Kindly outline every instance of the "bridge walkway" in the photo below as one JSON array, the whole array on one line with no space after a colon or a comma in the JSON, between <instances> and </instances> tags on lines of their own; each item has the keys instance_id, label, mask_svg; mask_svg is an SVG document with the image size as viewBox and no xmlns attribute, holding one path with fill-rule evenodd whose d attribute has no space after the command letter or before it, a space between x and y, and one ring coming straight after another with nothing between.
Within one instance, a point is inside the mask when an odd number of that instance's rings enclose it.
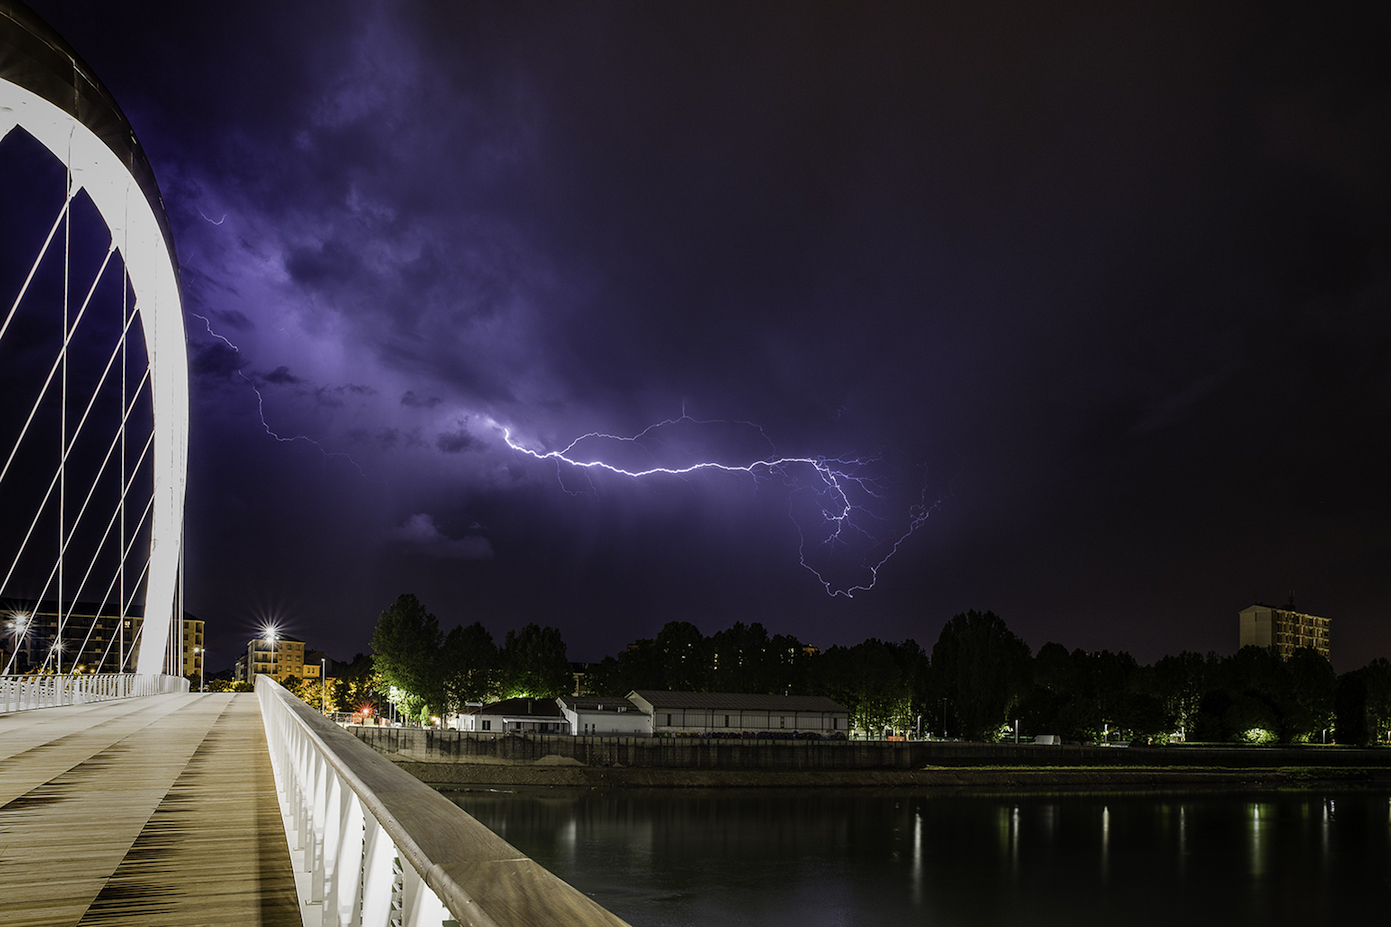
<instances>
[{"instance_id":1,"label":"bridge walkway","mask_svg":"<svg viewBox=\"0 0 1391 927\"><path fill-rule=\"evenodd\" d=\"M259 705L255 694L187 694L154 696L0 715L0 925L36 925L283 925L301 925L290 858L277 800Z\"/></svg>"}]
</instances>

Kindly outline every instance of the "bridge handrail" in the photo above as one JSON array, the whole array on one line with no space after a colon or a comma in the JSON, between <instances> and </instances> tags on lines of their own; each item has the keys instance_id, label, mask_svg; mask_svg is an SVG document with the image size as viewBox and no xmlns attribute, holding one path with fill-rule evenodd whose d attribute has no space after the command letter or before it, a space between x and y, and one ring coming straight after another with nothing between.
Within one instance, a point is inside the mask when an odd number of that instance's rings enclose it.
<instances>
[{"instance_id":1,"label":"bridge handrail","mask_svg":"<svg viewBox=\"0 0 1391 927\"><path fill-rule=\"evenodd\" d=\"M91 702L189 691L189 680L179 676L123 673L68 675L0 675L0 713L87 703Z\"/></svg>"},{"instance_id":2,"label":"bridge handrail","mask_svg":"<svg viewBox=\"0 0 1391 927\"><path fill-rule=\"evenodd\" d=\"M324 927L352 924L418 927L453 922L476 927L626 927L624 922L517 850L431 788L397 767L263 674L255 681L290 844L304 859L296 862L309 876L309 902L321 905Z\"/></svg>"}]
</instances>

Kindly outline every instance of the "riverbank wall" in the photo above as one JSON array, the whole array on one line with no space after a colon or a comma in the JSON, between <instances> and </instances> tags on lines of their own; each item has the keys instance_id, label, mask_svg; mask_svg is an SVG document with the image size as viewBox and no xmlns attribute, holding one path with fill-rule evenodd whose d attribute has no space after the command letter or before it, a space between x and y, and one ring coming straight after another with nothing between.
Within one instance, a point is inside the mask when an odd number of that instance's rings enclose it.
<instances>
[{"instance_id":1,"label":"riverbank wall","mask_svg":"<svg viewBox=\"0 0 1391 927\"><path fill-rule=\"evenodd\" d=\"M354 726L347 729L374 750L398 763L487 766L564 766L597 769L625 769L759 772L913 770L962 767L1072 767L1086 769L1113 767L1202 767L1232 770L1294 767L1391 769L1391 750L1318 746L1268 747L1205 746L1121 747L932 741L740 740L473 733L413 728Z\"/></svg>"}]
</instances>

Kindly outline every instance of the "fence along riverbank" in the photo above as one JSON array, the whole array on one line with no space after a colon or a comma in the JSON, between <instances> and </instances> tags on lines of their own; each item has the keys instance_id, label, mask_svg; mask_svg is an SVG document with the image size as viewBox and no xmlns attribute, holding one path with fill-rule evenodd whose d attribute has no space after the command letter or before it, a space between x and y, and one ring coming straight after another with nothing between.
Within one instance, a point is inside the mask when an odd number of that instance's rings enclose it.
<instances>
[{"instance_id":1,"label":"fence along riverbank","mask_svg":"<svg viewBox=\"0 0 1391 927\"><path fill-rule=\"evenodd\" d=\"M994 744L941 741L762 740L476 733L415 728L356 726L348 728L359 740L398 763L565 766L703 770L913 770L928 767L1027 766L1046 767L1205 767L1243 769L1290 767L1391 768L1391 750L1316 746L1250 747L1195 745L1126 748L1083 745Z\"/></svg>"}]
</instances>

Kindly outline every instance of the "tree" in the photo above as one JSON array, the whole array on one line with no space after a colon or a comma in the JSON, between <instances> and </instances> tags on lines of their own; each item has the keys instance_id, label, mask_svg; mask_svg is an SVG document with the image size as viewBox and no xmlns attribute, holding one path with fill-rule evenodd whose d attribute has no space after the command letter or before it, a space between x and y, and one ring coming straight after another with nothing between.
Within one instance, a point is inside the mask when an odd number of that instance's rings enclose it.
<instances>
[{"instance_id":1,"label":"tree","mask_svg":"<svg viewBox=\"0 0 1391 927\"><path fill-rule=\"evenodd\" d=\"M935 701L930 659L928 655L916 641L910 638L898 644L888 643L888 647L898 668L906 694L906 702L902 708L902 720L899 726L906 730L918 731L918 718L929 716L923 721L924 729L931 729L932 706Z\"/></svg>"},{"instance_id":2,"label":"tree","mask_svg":"<svg viewBox=\"0 0 1391 927\"><path fill-rule=\"evenodd\" d=\"M1175 656L1165 656L1154 664L1152 679L1155 696L1161 700L1174 718L1181 737L1185 740L1193 737L1202 696L1206 690L1208 662L1199 654L1188 650Z\"/></svg>"},{"instance_id":3,"label":"tree","mask_svg":"<svg viewBox=\"0 0 1391 927\"><path fill-rule=\"evenodd\" d=\"M1276 703L1281 715L1281 739L1287 742L1304 742L1317 741L1323 732L1332 725L1337 677L1328 660L1312 648L1303 647L1296 649L1282 667L1285 682L1280 688Z\"/></svg>"},{"instance_id":4,"label":"tree","mask_svg":"<svg viewBox=\"0 0 1391 927\"><path fill-rule=\"evenodd\" d=\"M1055 642L1047 642L1039 650L1033 661L1032 672L1032 679L1035 686L1057 695L1063 696L1072 694L1079 688L1077 668L1072 656L1064 646Z\"/></svg>"},{"instance_id":5,"label":"tree","mask_svg":"<svg viewBox=\"0 0 1391 927\"><path fill-rule=\"evenodd\" d=\"M1373 741L1373 734L1368 723L1367 684L1361 670L1342 674L1338 679L1335 697L1335 733L1337 742L1341 744L1366 746Z\"/></svg>"},{"instance_id":6,"label":"tree","mask_svg":"<svg viewBox=\"0 0 1391 927\"><path fill-rule=\"evenodd\" d=\"M1336 680L1336 735L1339 743L1368 745L1380 743L1391 728L1391 662L1384 658L1378 658L1358 670L1345 673Z\"/></svg>"},{"instance_id":7,"label":"tree","mask_svg":"<svg viewBox=\"0 0 1391 927\"><path fill-rule=\"evenodd\" d=\"M326 681L315 678L292 679L286 681L286 688L304 702L317 710L322 710L326 705L329 711L337 710L337 690L340 684L336 681Z\"/></svg>"},{"instance_id":8,"label":"tree","mask_svg":"<svg viewBox=\"0 0 1391 927\"><path fill-rule=\"evenodd\" d=\"M1228 698L1228 706L1222 716L1224 737L1244 743L1267 743L1279 738L1282 717L1277 707L1287 677L1276 650L1249 644L1222 661L1220 673L1223 688Z\"/></svg>"},{"instance_id":9,"label":"tree","mask_svg":"<svg viewBox=\"0 0 1391 927\"><path fill-rule=\"evenodd\" d=\"M662 681L661 688L673 691L705 691L708 677L705 639L699 629L687 622L672 621L663 626L655 641L656 657L659 664Z\"/></svg>"},{"instance_id":10,"label":"tree","mask_svg":"<svg viewBox=\"0 0 1391 927\"><path fill-rule=\"evenodd\" d=\"M471 625L454 627L444 638L442 656L444 683L452 705L456 707L471 702L485 702L493 696L497 688L500 665L499 654L490 632L478 622Z\"/></svg>"},{"instance_id":11,"label":"tree","mask_svg":"<svg viewBox=\"0 0 1391 927\"><path fill-rule=\"evenodd\" d=\"M816 662L812 671L811 684L813 690L833 699L848 710L852 727L875 736L881 735L885 728L904 729L910 726L910 691L903 678L891 647L875 639L870 639L850 648L834 646L825 651Z\"/></svg>"},{"instance_id":12,"label":"tree","mask_svg":"<svg viewBox=\"0 0 1391 927\"><path fill-rule=\"evenodd\" d=\"M441 662L442 637L436 617L427 611L413 594L401 594L393 605L381 613L371 643L374 654L373 664L384 685L395 688L398 703L406 714L416 718L443 711L447 706L447 696Z\"/></svg>"},{"instance_id":13,"label":"tree","mask_svg":"<svg viewBox=\"0 0 1391 927\"><path fill-rule=\"evenodd\" d=\"M524 697L552 698L570 693L573 687L573 677L564 641L558 629L529 623L520 632L508 631L500 654L501 668L500 694L503 698Z\"/></svg>"},{"instance_id":14,"label":"tree","mask_svg":"<svg viewBox=\"0 0 1391 927\"><path fill-rule=\"evenodd\" d=\"M1026 690L1031 654L1028 646L1008 629L1004 621L991 612L980 613L972 610L957 615L945 625L931 654L932 671L938 682L938 690L950 701L952 710L966 736L972 739L993 739L1010 717Z\"/></svg>"},{"instance_id":15,"label":"tree","mask_svg":"<svg viewBox=\"0 0 1391 927\"><path fill-rule=\"evenodd\" d=\"M331 694L338 701L333 710L342 711L357 711L367 705L376 706L375 694L381 681L373 666L372 656L357 652L351 662L345 665L339 665L338 674L338 683Z\"/></svg>"},{"instance_id":16,"label":"tree","mask_svg":"<svg viewBox=\"0 0 1391 927\"><path fill-rule=\"evenodd\" d=\"M603 696L624 697L631 691L641 689L664 689L660 655L654 640L642 639L631 644L616 657L607 655L597 664L592 664L586 681L588 690L591 694Z\"/></svg>"},{"instance_id":17,"label":"tree","mask_svg":"<svg viewBox=\"0 0 1391 927\"><path fill-rule=\"evenodd\" d=\"M793 635L773 635L770 642L771 668L773 673L771 694L799 695L808 694L808 673L815 658L807 653L805 644Z\"/></svg>"},{"instance_id":18,"label":"tree","mask_svg":"<svg viewBox=\"0 0 1391 927\"><path fill-rule=\"evenodd\" d=\"M766 629L758 622L748 625L736 621L729 629L715 633L709 640L711 667L709 679L709 690L719 692L761 694L776 694L779 662L777 654L770 653L770 643Z\"/></svg>"},{"instance_id":19,"label":"tree","mask_svg":"<svg viewBox=\"0 0 1391 927\"><path fill-rule=\"evenodd\" d=\"M1391 662L1382 657L1373 660L1359 672L1365 682L1366 690L1366 703L1371 743L1381 743L1391 732Z\"/></svg>"}]
</instances>

